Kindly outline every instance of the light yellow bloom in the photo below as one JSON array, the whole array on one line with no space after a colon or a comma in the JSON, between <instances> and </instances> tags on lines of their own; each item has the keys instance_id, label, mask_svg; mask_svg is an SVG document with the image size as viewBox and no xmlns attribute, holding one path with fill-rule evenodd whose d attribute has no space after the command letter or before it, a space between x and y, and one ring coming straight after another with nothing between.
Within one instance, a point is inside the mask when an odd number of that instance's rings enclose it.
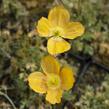
<instances>
[{"instance_id":1,"label":"light yellow bloom","mask_svg":"<svg viewBox=\"0 0 109 109\"><path fill-rule=\"evenodd\" d=\"M64 66L61 68L59 63L53 56L49 55L47 56L46 56L42 59L41 64L42 70L43 68L43 73L39 72L34 72L29 75L28 80L29 81L29 85L35 92L42 93L46 93L46 100L52 104L59 103L61 102L62 95L64 90L68 90L72 88L73 85L75 80L74 77L73 73L71 68L67 66Z\"/></svg>"},{"instance_id":2,"label":"light yellow bloom","mask_svg":"<svg viewBox=\"0 0 109 109\"><path fill-rule=\"evenodd\" d=\"M70 22L70 16L69 12L63 7L61 6L57 6L50 10L50 11L48 15L48 18L43 17L38 21L37 30L40 36L45 37L51 37L48 41L47 46L48 52L53 55L58 55L56 54L62 53L69 50L71 47L71 46L68 42L63 39L63 38L68 39L73 39L77 38L77 37L82 35L84 32L84 26L79 22Z\"/></svg>"}]
</instances>

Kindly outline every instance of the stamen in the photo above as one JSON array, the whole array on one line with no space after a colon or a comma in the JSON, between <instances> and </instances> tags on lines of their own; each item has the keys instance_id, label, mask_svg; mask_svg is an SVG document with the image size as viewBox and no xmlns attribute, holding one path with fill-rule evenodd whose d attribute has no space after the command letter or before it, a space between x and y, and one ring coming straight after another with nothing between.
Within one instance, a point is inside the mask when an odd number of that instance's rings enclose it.
<instances>
[{"instance_id":1,"label":"stamen","mask_svg":"<svg viewBox=\"0 0 109 109\"><path fill-rule=\"evenodd\" d=\"M61 83L59 75L53 74L54 73L47 75L47 84L48 88L52 89L56 89L59 88Z\"/></svg>"}]
</instances>

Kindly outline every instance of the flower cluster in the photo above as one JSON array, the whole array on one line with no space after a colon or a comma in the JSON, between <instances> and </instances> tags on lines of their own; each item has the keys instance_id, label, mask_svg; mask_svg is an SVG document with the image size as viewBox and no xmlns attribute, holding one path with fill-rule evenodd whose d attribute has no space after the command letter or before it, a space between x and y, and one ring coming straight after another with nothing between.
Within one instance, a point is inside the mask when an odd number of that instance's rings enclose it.
<instances>
[{"instance_id":1,"label":"flower cluster","mask_svg":"<svg viewBox=\"0 0 109 109\"><path fill-rule=\"evenodd\" d=\"M57 6L50 10L50 11L48 15L48 18L43 17L38 21L37 30L40 36L49 38L47 44L47 48L49 55L42 58L41 65L43 72L39 72L37 71L30 74L28 78L29 84L29 85L35 92L40 93L45 93L46 95L46 100L52 104L59 103L61 102L62 95L65 90L68 90L72 88L75 81L74 74L72 70L69 66L60 66L60 64L57 60L55 56L61 53L63 53L67 51L71 48L71 45L64 39L74 39L80 36L84 33L84 26L79 22L70 22L70 16L68 11L62 6Z\"/></svg>"}]
</instances>

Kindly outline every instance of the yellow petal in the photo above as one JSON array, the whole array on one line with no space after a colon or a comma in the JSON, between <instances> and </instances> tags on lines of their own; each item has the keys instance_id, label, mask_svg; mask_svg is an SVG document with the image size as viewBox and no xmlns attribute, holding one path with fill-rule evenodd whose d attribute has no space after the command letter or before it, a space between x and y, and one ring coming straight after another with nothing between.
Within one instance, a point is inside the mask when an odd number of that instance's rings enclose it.
<instances>
[{"instance_id":1,"label":"yellow petal","mask_svg":"<svg viewBox=\"0 0 109 109\"><path fill-rule=\"evenodd\" d=\"M60 103L61 102L62 94L63 91L60 89L56 90L48 90L47 92L46 99L49 103L53 104Z\"/></svg>"},{"instance_id":2,"label":"yellow petal","mask_svg":"<svg viewBox=\"0 0 109 109\"><path fill-rule=\"evenodd\" d=\"M46 74L51 73L59 74L60 69L60 65L56 59L57 58L52 57L54 56L49 55L47 56L46 56L42 59L41 64L41 66L43 70Z\"/></svg>"},{"instance_id":3,"label":"yellow petal","mask_svg":"<svg viewBox=\"0 0 109 109\"><path fill-rule=\"evenodd\" d=\"M31 88L32 89L36 92L41 93L46 93L46 88L45 79L44 81L45 75L43 73L39 72L34 72L30 74L28 78L29 84L29 85Z\"/></svg>"},{"instance_id":4,"label":"yellow petal","mask_svg":"<svg viewBox=\"0 0 109 109\"><path fill-rule=\"evenodd\" d=\"M60 77L62 82L62 88L65 90L70 90L68 89L72 88L73 84L74 84L75 80L72 69L70 67L66 66L64 67L63 67L60 73Z\"/></svg>"},{"instance_id":5,"label":"yellow petal","mask_svg":"<svg viewBox=\"0 0 109 109\"><path fill-rule=\"evenodd\" d=\"M54 26L63 26L64 25L69 21L70 17L69 13L64 7L60 6L57 6L52 9L51 10L49 13L48 18L48 19L52 24Z\"/></svg>"},{"instance_id":6,"label":"yellow petal","mask_svg":"<svg viewBox=\"0 0 109 109\"><path fill-rule=\"evenodd\" d=\"M72 39L77 38L77 37L82 35L83 34L85 29L83 25L81 23L77 22L72 22L68 23L65 27L65 35L61 37L64 37L62 38Z\"/></svg>"},{"instance_id":7,"label":"yellow petal","mask_svg":"<svg viewBox=\"0 0 109 109\"><path fill-rule=\"evenodd\" d=\"M53 37L49 39L47 45L48 52L53 55L56 55L60 53L63 53L69 50L71 47L69 43L60 37Z\"/></svg>"},{"instance_id":8,"label":"yellow petal","mask_svg":"<svg viewBox=\"0 0 109 109\"><path fill-rule=\"evenodd\" d=\"M45 37L49 37L51 25L49 21L47 21L49 20L44 17L43 17L38 21L37 30L40 36Z\"/></svg>"}]
</instances>

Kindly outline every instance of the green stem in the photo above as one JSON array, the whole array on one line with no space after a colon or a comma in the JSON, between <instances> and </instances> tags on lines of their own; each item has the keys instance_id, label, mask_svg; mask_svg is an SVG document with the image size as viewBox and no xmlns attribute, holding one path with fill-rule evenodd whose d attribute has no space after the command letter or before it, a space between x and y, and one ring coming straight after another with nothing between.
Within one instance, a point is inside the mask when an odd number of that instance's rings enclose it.
<instances>
[{"instance_id":1,"label":"green stem","mask_svg":"<svg viewBox=\"0 0 109 109\"><path fill-rule=\"evenodd\" d=\"M55 109L55 105L52 105L52 109Z\"/></svg>"},{"instance_id":2,"label":"green stem","mask_svg":"<svg viewBox=\"0 0 109 109\"><path fill-rule=\"evenodd\" d=\"M13 102L8 95L0 91L0 95L5 97L9 102L12 106L14 108L12 109L17 109L14 104Z\"/></svg>"}]
</instances>

